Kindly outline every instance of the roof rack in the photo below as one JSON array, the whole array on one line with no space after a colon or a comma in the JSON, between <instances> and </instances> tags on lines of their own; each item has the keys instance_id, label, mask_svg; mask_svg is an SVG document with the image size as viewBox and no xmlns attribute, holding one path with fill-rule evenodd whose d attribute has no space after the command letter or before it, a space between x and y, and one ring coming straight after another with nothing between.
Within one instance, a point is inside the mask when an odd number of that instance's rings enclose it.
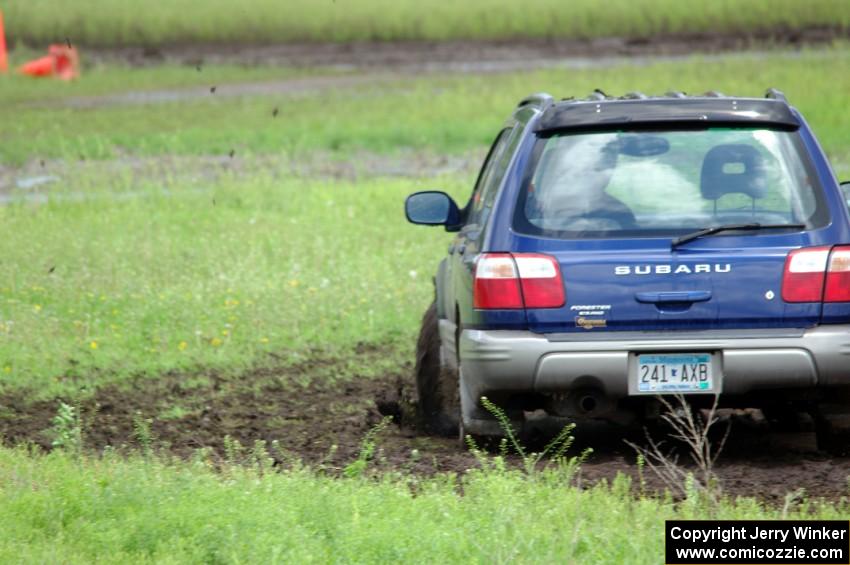
<instances>
[{"instance_id":1,"label":"roof rack","mask_svg":"<svg viewBox=\"0 0 850 565\"><path fill-rule=\"evenodd\" d=\"M554 102L554 98L550 94L543 92L532 94L524 98L518 103L517 108L530 105L545 107Z\"/></svg>"},{"instance_id":2,"label":"roof rack","mask_svg":"<svg viewBox=\"0 0 850 565\"><path fill-rule=\"evenodd\" d=\"M585 100L592 101L601 101L610 98L605 92L598 88L595 88L588 96Z\"/></svg>"},{"instance_id":3,"label":"roof rack","mask_svg":"<svg viewBox=\"0 0 850 565\"><path fill-rule=\"evenodd\" d=\"M733 99L733 105L744 99L726 95L718 90L710 90L701 94L690 96L683 91L673 90L667 92L663 95L648 95L638 91L632 91L620 96L610 95L597 87L585 98L568 97L561 100L563 102L591 102L643 100L661 101L665 99L696 100L708 98L725 99ZM523 100L520 106L532 103L541 104L544 108L553 102L552 97L547 94L535 94ZM779 89L770 88L766 91L765 98L788 103L785 96Z\"/></svg>"},{"instance_id":4,"label":"roof rack","mask_svg":"<svg viewBox=\"0 0 850 565\"><path fill-rule=\"evenodd\" d=\"M765 94L765 98L777 100L787 103L787 99L783 92L775 88L769 88Z\"/></svg>"}]
</instances>

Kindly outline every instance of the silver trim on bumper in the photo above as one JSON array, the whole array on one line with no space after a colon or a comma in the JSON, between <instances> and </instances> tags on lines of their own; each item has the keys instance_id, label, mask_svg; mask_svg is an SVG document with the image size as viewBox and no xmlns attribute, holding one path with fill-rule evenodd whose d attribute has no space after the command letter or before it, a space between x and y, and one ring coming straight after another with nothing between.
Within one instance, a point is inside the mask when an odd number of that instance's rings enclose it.
<instances>
[{"instance_id":1,"label":"silver trim on bumper","mask_svg":"<svg viewBox=\"0 0 850 565\"><path fill-rule=\"evenodd\" d=\"M461 385L465 418L472 415L469 402L493 391L565 392L582 387L598 388L607 397L623 397L629 394L628 376L630 359L639 352L716 352L721 378L721 394L742 394L757 390L783 388L807 388L818 386L850 385L850 325L825 325L803 331L785 330L766 336L763 330L755 330L750 334L737 330L726 335L719 332L675 332L650 334L599 332L590 340L580 337L572 342L562 333L553 339L527 331L463 330L460 337Z\"/></svg>"}]
</instances>

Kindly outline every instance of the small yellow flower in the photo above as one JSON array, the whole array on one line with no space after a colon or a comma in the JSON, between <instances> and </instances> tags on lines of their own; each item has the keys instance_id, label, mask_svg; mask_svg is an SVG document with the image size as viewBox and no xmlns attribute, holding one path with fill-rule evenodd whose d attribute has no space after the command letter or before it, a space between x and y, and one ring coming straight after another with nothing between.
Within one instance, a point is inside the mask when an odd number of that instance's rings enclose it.
<instances>
[{"instance_id":1,"label":"small yellow flower","mask_svg":"<svg viewBox=\"0 0 850 565\"><path fill-rule=\"evenodd\" d=\"M33 308L35 312L39 312L42 310L42 306L39 304L35 304Z\"/></svg>"},{"instance_id":2,"label":"small yellow flower","mask_svg":"<svg viewBox=\"0 0 850 565\"><path fill-rule=\"evenodd\" d=\"M291 279L288 284L292 287L294 288L298 286L299 286L300 282L296 279Z\"/></svg>"},{"instance_id":3,"label":"small yellow flower","mask_svg":"<svg viewBox=\"0 0 850 565\"><path fill-rule=\"evenodd\" d=\"M213 347L218 347L222 344L222 340L217 337L213 337L210 342Z\"/></svg>"},{"instance_id":4,"label":"small yellow flower","mask_svg":"<svg viewBox=\"0 0 850 565\"><path fill-rule=\"evenodd\" d=\"M95 341L91 341L90 343L90 347L92 350L96 350L98 347L98 343Z\"/></svg>"},{"instance_id":5,"label":"small yellow flower","mask_svg":"<svg viewBox=\"0 0 850 565\"><path fill-rule=\"evenodd\" d=\"M181 351L184 351L188 346L187 342L185 341L180 341L178 345L178 349Z\"/></svg>"},{"instance_id":6,"label":"small yellow flower","mask_svg":"<svg viewBox=\"0 0 850 565\"><path fill-rule=\"evenodd\" d=\"M222 336L227 336L229 335L229 331L225 329L226 330L222 330Z\"/></svg>"},{"instance_id":7,"label":"small yellow flower","mask_svg":"<svg viewBox=\"0 0 850 565\"><path fill-rule=\"evenodd\" d=\"M269 343L269 339L267 337L263 337L258 340L262 343Z\"/></svg>"},{"instance_id":8,"label":"small yellow flower","mask_svg":"<svg viewBox=\"0 0 850 565\"><path fill-rule=\"evenodd\" d=\"M12 370L11 366L6 365L3 369L4 372L8 374L9 372L10 374Z\"/></svg>"}]
</instances>

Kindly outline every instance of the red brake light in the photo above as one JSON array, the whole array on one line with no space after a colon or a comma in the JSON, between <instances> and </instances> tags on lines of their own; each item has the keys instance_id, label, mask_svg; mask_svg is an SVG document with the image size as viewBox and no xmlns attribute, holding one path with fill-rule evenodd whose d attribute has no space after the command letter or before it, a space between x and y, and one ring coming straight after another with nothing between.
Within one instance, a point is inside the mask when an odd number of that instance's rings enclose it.
<instances>
[{"instance_id":1,"label":"red brake light","mask_svg":"<svg viewBox=\"0 0 850 565\"><path fill-rule=\"evenodd\" d=\"M474 307L480 309L522 309L523 305L516 265L511 255L506 253L481 254L476 263L473 296Z\"/></svg>"},{"instance_id":2,"label":"red brake light","mask_svg":"<svg viewBox=\"0 0 850 565\"><path fill-rule=\"evenodd\" d=\"M523 296L526 308L557 308L563 306L565 302L564 286L559 266L555 258L540 254L514 254L518 268Z\"/></svg>"},{"instance_id":3,"label":"red brake light","mask_svg":"<svg viewBox=\"0 0 850 565\"><path fill-rule=\"evenodd\" d=\"M474 308L482 309L558 308L565 303L564 287L558 263L553 257L539 254L488 253L480 256L476 264L473 292Z\"/></svg>"},{"instance_id":4,"label":"red brake light","mask_svg":"<svg viewBox=\"0 0 850 565\"><path fill-rule=\"evenodd\" d=\"M826 267L829 254L829 247L814 247L794 250L789 253L786 260L782 284L782 297L785 302L797 303L804 302L820 302L823 297L823 291Z\"/></svg>"},{"instance_id":5,"label":"red brake light","mask_svg":"<svg viewBox=\"0 0 850 565\"><path fill-rule=\"evenodd\" d=\"M826 281L824 293L824 302L850 302L850 246L835 247L830 256L826 277Z\"/></svg>"}]
</instances>

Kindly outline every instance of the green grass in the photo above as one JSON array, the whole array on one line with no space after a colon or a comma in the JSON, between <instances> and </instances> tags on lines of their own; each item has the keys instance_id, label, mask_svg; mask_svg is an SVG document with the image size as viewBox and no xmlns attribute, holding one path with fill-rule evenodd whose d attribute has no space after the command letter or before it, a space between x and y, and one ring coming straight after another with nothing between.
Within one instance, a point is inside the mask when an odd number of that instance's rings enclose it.
<instances>
[{"instance_id":1,"label":"green grass","mask_svg":"<svg viewBox=\"0 0 850 565\"><path fill-rule=\"evenodd\" d=\"M26 77L13 73L0 76L0 107L28 108L35 113L42 109L45 104L56 104L69 98L129 92L143 92L154 90L178 89L200 86L208 88L214 85L219 87L233 83L270 81L309 76L335 74L334 70L326 69L321 71L264 66L210 65L200 66L169 64L147 67L134 67L112 63L108 64L103 63L84 67L81 79L67 82ZM27 60L42 55L29 50L15 50L10 59L10 66L14 67Z\"/></svg>"},{"instance_id":2,"label":"green grass","mask_svg":"<svg viewBox=\"0 0 850 565\"><path fill-rule=\"evenodd\" d=\"M315 347L349 351L360 341L389 343L408 356L421 313L432 295L430 276L451 235L405 224L401 206L404 195L417 189L443 187L462 201L471 187L471 174L449 178L332 180L299 177L274 164L275 157L352 159L363 150L388 153L481 151L518 98L533 89L580 95L597 86L613 92L718 89L758 96L768 84L782 87L810 119L828 151L848 173L850 112L844 99L850 79L835 69L847 64L847 49L803 54L578 71L544 71L508 75L424 78L324 95L320 100L264 96L75 110L56 107L63 97L47 91L67 86L4 77L0 89L8 103L0 112L0 180L31 173L15 169L16 164L51 157L44 171L62 178L48 187L50 202L24 202L0 207L0 391L27 389L30 398L68 397L133 374L199 367L238 371L284 353L290 358ZM265 458L253 469L225 464L214 470L202 453L189 462L169 462L152 455L123 458L108 450L102 458L0 448L0 561L5 562L523 562L659 562L663 553L663 520L669 518L843 518L847 504L801 503L788 514L745 499L708 506L694 496L680 503L637 496L625 479L586 490L574 488L566 471L527 476L501 469L425 479L394 474L372 479L334 479L300 468L271 473ZM187 67L191 80L170 69L136 72L104 67L76 95L195 84L197 71ZM175 155L222 154L235 147L241 156L233 166L188 159L178 172L167 167ZM194 408L188 397L155 415L165 421L178 419ZM256 71L209 69L234 82ZM183 381L185 387L209 386L202 374ZM74 165L78 155L116 160ZM136 168L138 155L164 167ZM280 116L270 119L270 108L280 105Z\"/></svg>"},{"instance_id":3,"label":"green grass","mask_svg":"<svg viewBox=\"0 0 850 565\"><path fill-rule=\"evenodd\" d=\"M503 563L659 563L663 556L664 519L846 519L848 507L807 502L792 505L787 513L744 498L711 506L694 497L681 503L637 497L626 478L585 490L572 487L573 474L559 468L530 477L497 469L472 472L461 478L439 477L432 480L390 475L377 480L327 478L301 469L265 475L261 470L226 466L216 474L203 462L170 465L153 458L106 456L102 459L78 460L65 454L33 455L20 450L0 449L0 558L3 562L124 563L128 562L281 563Z\"/></svg>"},{"instance_id":4,"label":"green grass","mask_svg":"<svg viewBox=\"0 0 850 565\"><path fill-rule=\"evenodd\" d=\"M118 0L77 0L72 3L56 0L8 0L4 5L9 37L34 45L65 41L65 37L84 45L120 45L204 42L276 43L290 41L312 41L484 39L526 37L553 37L648 36L659 33L730 31L750 31L781 26L792 29L815 25L850 26L850 6L841 0L715 0L698 4L669 0L609 0L603 4L595 0L573 0L566 5L558 0L532 0L520 3L503 0L477 0L465 2L398 0L322 0L318 2L251 0L235 3L222 0L172 0L168 2L143 3Z\"/></svg>"},{"instance_id":5,"label":"green grass","mask_svg":"<svg viewBox=\"0 0 850 565\"><path fill-rule=\"evenodd\" d=\"M430 277L446 237L436 230L416 230L405 222L401 207L406 193L433 185L422 181L373 180L356 184L302 179L280 179L256 173L248 179L225 179L211 186L198 185L164 195L154 178L121 192L118 179L109 179L118 201L92 188L82 189L92 200L41 205L19 204L0 208L0 216L6 235L0 243L2 281L0 289L0 388L32 387L40 397L66 392L130 374L196 366L238 368L264 359L268 353L294 349L350 347L360 341L391 341L408 346L432 291ZM442 185L456 189L459 181L446 179Z\"/></svg>"},{"instance_id":6,"label":"green grass","mask_svg":"<svg viewBox=\"0 0 850 565\"><path fill-rule=\"evenodd\" d=\"M693 93L714 89L739 95L762 96L768 86L780 87L809 120L830 156L843 165L850 162L845 132L850 130L850 113L843 93L850 91L850 75L835 71L850 63L850 51L843 45L834 49L756 56L731 56L727 58L581 70L551 70L493 75L402 77L368 86L321 91L316 96L277 95L226 97L205 94L193 101L144 105L117 104L99 108L69 108L54 100L37 106L20 101L19 89L34 97L51 95L67 86L32 82L21 77L0 77L0 93L10 102L0 106L0 132L5 142L0 146L0 162L13 164L41 158L108 159L121 155L228 154L232 148L239 154L305 154L319 149L347 156L358 149L390 153L402 146L441 152L461 152L489 144L504 117L520 98L532 91L549 91L558 96L584 96L596 87L615 94L638 89L648 93L662 93L674 88ZM88 88L102 94L112 88L122 93L125 89L107 67L91 78L94 84ZM142 71L137 81L150 90L160 80L153 71ZM246 81L264 71L230 69L221 72L233 81L244 71ZM172 85L178 71L167 69L162 80ZM193 82L199 73L187 66L184 72ZM119 68L117 77L132 76L132 72Z\"/></svg>"},{"instance_id":7,"label":"green grass","mask_svg":"<svg viewBox=\"0 0 850 565\"><path fill-rule=\"evenodd\" d=\"M285 166L270 166L273 156L322 159L313 149L338 159L359 159L357 151L398 152L400 146L433 153L482 149L517 99L531 89L580 94L598 86L615 93L637 88L656 93L676 85L693 92L714 88L757 96L766 85L781 85L811 122L842 176L850 173L850 149L844 133L850 129L850 113L842 94L850 89L850 77L833 70L850 55L848 50L830 50L793 57L729 58L720 61L677 63L576 72L550 71L517 74L419 79L283 104L276 120L266 110L281 101L264 96L185 103L80 110L30 109L20 103L4 110L2 155L6 163L56 157L227 153L233 147L243 159L234 174L202 161L179 171L157 170L156 163L140 173L127 159L81 167L51 161L42 172L62 177L49 188L54 199L48 204L21 203L0 208L5 235L0 242L0 389L31 388L41 397L64 394L126 376L203 365L237 370L266 359L269 353L319 346L346 350L360 341L386 341L408 348L432 291L430 277L449 237L441 231L406 224L400 207L407 192L442 185L464 202L473 178L343 181L307 179L288 174Z\"/></svg>"}]
</instances>

